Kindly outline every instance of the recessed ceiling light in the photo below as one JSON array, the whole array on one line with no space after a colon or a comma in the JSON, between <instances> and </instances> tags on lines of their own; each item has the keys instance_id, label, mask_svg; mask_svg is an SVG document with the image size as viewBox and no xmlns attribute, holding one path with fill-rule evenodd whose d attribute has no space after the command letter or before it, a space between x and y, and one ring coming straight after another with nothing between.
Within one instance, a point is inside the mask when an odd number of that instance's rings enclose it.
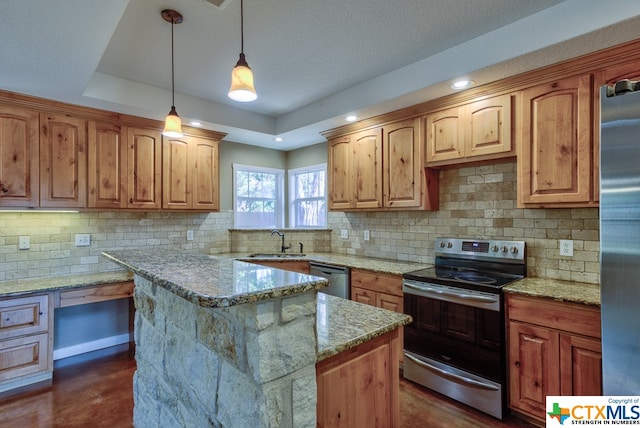
<instances>
[{"instance_id":1,"label":"recessed ceiling light","mask_svg":"<svg viewBox=\"0 0 640 428\"><path fill-rule=\"evenodd\" d=\"M349 115L345 117L345 120L348 122L353 122L357 120L359 118L355 115Z\"/></svg>"},{"instance_id":2,"label":"recessed ceiling light","mask_svg":"<svg viewBox=\"0 0 640 428\"><path fill-rule=\"evenodd\" d=\"M282 142L284 139L281 137L274 137L274 141L278 142Z\"/></svg>"},{"instance_id":3,"label":"recessed ceiling light","mask_svg":"<svg viewBox=\"0 0 640 428\"><path fill-rule=\"evenodd\" d=\"M191 121L190 124L191 126L198 127L202 127L203 125L203 123L199 121Z\"/></svg>"},{"instance_id":4,"label":"recessed ceiling light","mask_svg":"<svg viewBox=\"0 0 640 428\"><path fill-rule=\"evenodd\" d=\"M462 80L455 81L451 86L451 88L456 89L463 89L468 88L473 86L475 82L471 80L461 79Z\"/></svg>"}]
</instances>

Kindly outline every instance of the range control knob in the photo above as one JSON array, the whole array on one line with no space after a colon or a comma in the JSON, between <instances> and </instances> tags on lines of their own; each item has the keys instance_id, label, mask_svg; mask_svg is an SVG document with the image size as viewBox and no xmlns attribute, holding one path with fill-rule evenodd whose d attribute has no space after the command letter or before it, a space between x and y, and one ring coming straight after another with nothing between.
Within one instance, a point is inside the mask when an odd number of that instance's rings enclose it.
<instances>
[{"instance_id":1,"label":"range control knob","mask_svg":"<svg viewBox=\"0 0 640 428\"><path fill-rule=\"evenodd\" d=\"M517 247L515 246L514 245L511 249L511 253L515 255L518 254L519 251Z\"/></svg>"},{"instance_id":2,"label":"range control knob","mask_svg":"<svg viewBox=\"0 0 640 428\"><path fill-rule=\"evenodd\" d=\"M446 244L444 241L442 241L439 243L439 247L441 248L444 248Z\"/></svg>"},{"instance_id":3,"label":"range control knob","mask_svg":"<svg viewBox=\"0 0 640 428\"><path fill-rule=\"evenodd\" d=\"M452 248L453 244L451 242L447 242L447 248Z\"/></svg>"},{"instance_id":4,"label":"range control knob","mask_svg":"<svg viewBox=\"0 0 640 428\"><path fill-rule=\"evenodd\" d=\"M494 252L498 252L499 248L498 245L493 245L492 250Z\"/></svg>"},{"instance_id":5,"label":"range control knob","mask_svg":"<svg viewBox=\"0 0 640 428\"><path fill-rule=\"evenodd\" d=\"M505 245L501 247L501 251L504 253L508 253L508 251L509 251L507 246Z\"/></svg>"}]
</instances>

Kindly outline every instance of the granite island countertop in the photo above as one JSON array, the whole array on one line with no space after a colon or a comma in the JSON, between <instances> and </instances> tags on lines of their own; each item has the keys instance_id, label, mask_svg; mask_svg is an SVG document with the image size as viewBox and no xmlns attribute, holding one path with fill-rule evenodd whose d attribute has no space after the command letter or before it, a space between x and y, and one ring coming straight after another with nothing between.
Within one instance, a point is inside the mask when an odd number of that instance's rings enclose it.
<instances>
[{"instance_id":1,"label":"granite island countertop","mask_svg":"<svg viewBox=\"0 0 640 428\"><path fill-rule=\"evenodd\" d=\"M107 284L132 281L134 276L131 272L123 270L79 274L36 278L29 278L14 280L0 281L0 298L21 296L27 294L48 292L66 290L96 286Z\"/></svg>"},{"instance_id":2,"label":"granite island countertop","mask_svg":"<svg viewBox=\"0 0 640 428\"><path fill-rule=\"evenodd\" d=\"M412 320L410 316L364 304L319 292L317 304L317 317L318 361L322 360L357 346L385 333L392 331L397 328L409 324Z\"/></svg>"},{"instance_id":3,"label":"granite island countertop","mask_svg":"<svg viewBox=\"0 0 640 428\"><path fill-rule=\"evenodd\" d=\"M103 252L103 256L138 275L197 305L204 307L226 307L248 303L266 299L321 289L329 285L326 279L305 274L273 268L267 269L254 264L228 258L218 258L194 251L155 250L151 252L143 250L127 250Z\"/></svg>"}]
</instances>

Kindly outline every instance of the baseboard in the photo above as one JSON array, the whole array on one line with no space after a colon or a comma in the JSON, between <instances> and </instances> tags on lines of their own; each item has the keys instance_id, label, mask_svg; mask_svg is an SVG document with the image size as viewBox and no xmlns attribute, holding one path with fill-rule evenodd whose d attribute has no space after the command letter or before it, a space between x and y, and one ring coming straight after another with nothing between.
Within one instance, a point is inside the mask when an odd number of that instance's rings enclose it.
<instances>
[{"instance_id":1,"label":"baseboard","mask_svg":"<svg viewBox=\"0 0 640 428\"><path fill-rule=\"evenodd\" d=\"M127 333L119 335L112 336L92 341L53 350L53 359L54 361L82 354L94 351L119 345L131 342L133 341L133 333Z\"/></svg>"}]
</instances>

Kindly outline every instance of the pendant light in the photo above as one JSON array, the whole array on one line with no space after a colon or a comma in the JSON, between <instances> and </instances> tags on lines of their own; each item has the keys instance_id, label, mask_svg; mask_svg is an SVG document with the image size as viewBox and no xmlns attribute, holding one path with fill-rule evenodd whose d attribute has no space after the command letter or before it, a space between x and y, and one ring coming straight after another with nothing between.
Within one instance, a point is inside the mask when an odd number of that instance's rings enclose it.
<instances>
[{"instance_id":1,"label":"pendant light","mask_svg":"<svg viewBox=\"0 0 640 428\"><path fill-rule=\"evenodd\" d=\"M243 0L240 0L241 18L241 51L239 55L239 59L232 71L231 86L228 95L232 100L243 102L250 102L258 98L254 87L252 70L248 65L246 61L243 46Z\"/></svg>"},{"instance_id":2,"label":"pendant light","mask_svg":"<svg viewBox=\"0 0 640 428\"><path fill-rule=\"evenodd\" d=\"M171 23L171 67L172 89L172 105L170 111L165 119L165 126L162 135L172 138L179 138L183 137L181 122L181 120L176 111L175 106L174 71L174 24L178 24L183 22L183 17L179 12L170 9L166 9L161 11L162 18L166 21Z\"/></svg>"}]
</instances>

